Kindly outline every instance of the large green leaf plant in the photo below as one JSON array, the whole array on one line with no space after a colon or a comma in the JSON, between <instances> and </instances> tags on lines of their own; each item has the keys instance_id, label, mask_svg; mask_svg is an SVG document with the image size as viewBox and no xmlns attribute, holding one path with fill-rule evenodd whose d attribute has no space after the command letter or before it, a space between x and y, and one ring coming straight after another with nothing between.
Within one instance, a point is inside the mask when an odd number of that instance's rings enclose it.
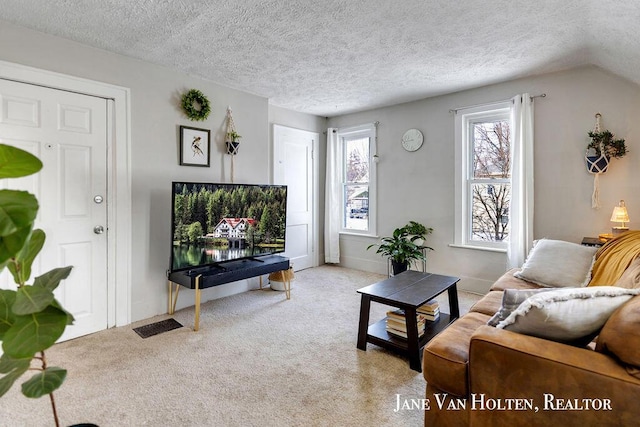
<instances>
[{"instance_id":1,"label":"large green leaf plant","mask_svg":"<svg viewBox=\"0 0 640 427\"><path fill-rule=\"evenodd\" d=\"M62 335L67 325L73 324L73 316L63 308L55 298L53 293L62 280L69 276L72 267L57 268L35 278L32 284L27 284L31 275L32 264L45 243L45 232L33 228L39 205L35 196L25 191L5 189L0 191L0 272L7 268L12 275L16 284L16 290L0 289L0 340L2 344L2 355L0 359L0 398L28 371L36 371L35 375L22 384L22 393L28 398L36 398L49 394L56 426L60 426L52 392L59 388L64 381L67 371L61 368L49 366L44 351L53 345ZM0 144L0 179L24 177L39 172L42 167L41 161L30 153L12 146Z\"/></svg>"}]
</instances>

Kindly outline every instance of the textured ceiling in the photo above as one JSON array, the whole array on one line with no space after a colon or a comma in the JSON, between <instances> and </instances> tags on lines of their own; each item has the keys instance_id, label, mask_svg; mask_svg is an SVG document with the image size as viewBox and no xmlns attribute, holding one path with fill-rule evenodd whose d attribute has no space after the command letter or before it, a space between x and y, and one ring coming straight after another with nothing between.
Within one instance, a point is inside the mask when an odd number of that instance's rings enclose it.
<instances>
[{"instance_id":1,"label":"textured ceiling","mask_svg":"<svg viewBox=\"0 0 640 427\"><path fill-rule=\"evenodd\" d=\"M231 87L269 98L271 104L321 116L331 116L414 100L526 76L589 64L594 64L640 84L640 39L638 32L640 1L635 0L323 0L84 0L0 0L0 18L13 23L121 54L177 69Z\"/></svg>"}]
</instances>

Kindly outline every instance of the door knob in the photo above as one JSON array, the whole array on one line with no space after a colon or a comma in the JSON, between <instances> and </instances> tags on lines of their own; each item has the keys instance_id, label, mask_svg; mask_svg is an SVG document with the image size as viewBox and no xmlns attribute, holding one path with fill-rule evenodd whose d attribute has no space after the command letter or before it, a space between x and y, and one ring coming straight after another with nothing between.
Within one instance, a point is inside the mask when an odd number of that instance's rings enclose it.
<instances>
[{"instance_id":1,"label":"door knob","mask_svg":"<svg viewBox=\"0 0 640 427\"><path fill-rule=\"evenodd\" d=\"M104 232L104 227L100 225L96 226L95 226L93 230L95 234L103 234Z\"/></svg>"}]
</instances>

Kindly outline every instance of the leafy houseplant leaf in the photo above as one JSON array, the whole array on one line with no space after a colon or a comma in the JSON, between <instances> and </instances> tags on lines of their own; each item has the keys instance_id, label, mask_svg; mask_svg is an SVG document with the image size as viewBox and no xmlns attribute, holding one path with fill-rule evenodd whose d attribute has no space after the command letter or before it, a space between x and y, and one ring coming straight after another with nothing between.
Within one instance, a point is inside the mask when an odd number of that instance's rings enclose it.
<instances>
[{"instance_id":1,"label":"leafy houseplant leaf","mask_svg":"<svg viewBox=\"0 0 640 427\"><path fill-rule=\"evenodd\" d=\"M54 298L54 300L51 304L51 306L56 308L64 312L67 316L67 325L72 325L74 321L75 320L73 315L64 309L60 303L56 300Z\"/></svg>"},{"instance_id":2,"label":"leafy houseplant leaf","mask_svg":"<svg viewBox=\"0 0 640 427\"><path fill-rule=\"evenodd\" d=\"M5 374L17 369L28 369L30 366L30 359L26 358L22 359L15 359L10 357L4 354L0 358L0 373Z\"/></svg>"},{"instance_id":3,"label":"leafy houseplant leaf","mask_svg":"<svg viewBox=\"0 0 640 427\"><path fill-rule=\"evenodd\" d=\"M10 258L11 258L23 248L31 232L31 225L24 228L19 229L15 232L5 236L0 236L0 265L5 266Z\"/></svg>"},{"instance_id":4,"label":"leafy houseplant leaf","mask_svg":"<svg viewBox=\"0 0 640 427\"><path fill-rule=\"evenodd\" d=\"M54 299L54 295L52 291L42 287L29 286L23 286L18 289L15 302L13 308L13 312L17 315L26 315L40 312L52 303Z\"/></svg>"},{"instance_id":5,"label":"leafy houseplant leaf","mask_svg":"<svg viewBox=\"0 0 640 427\"><path fill-rule=\"evenodd\" d=\"M63 333L67 323L67 314L64 312L52 306L48 306L42 312L21 316L16 316L15 322L12 326L5 334L3 340L3 351L10 356L14 358L20 358L33 357L35 353L44 350L53 345L56 341Z\"/></svg>"},{"instance_id":6,"label":"leafy houseplant leaf","mask_svg":"<svg viewBox=\"0 0 640 427\"><path fill-rule=\"evenodd\" d=\"M31 275L31 269L34 259L43 247L46 237L44 231L37 229L32 231L28 241L21 250L15 257L15 263L9 263L8 268L12 274L16 283L23 284L28 281Z\"/></svg>"},{"instance_id":7,"label":"leafy houseplant leaf","mask_svg":"<svg viewBox=\"0 0 640 427\"><path fill-rule=\"evenodd\" d=\"M38 398L46 394L50 394L62 385L66 376L67 372L65 369L54 367L48 367L47 369L35 375L29 380L22 384L22 392L26 397L33 398Z\"/></svg>"},{"instance_id":8,"label":"leafy houseplant leaf","mask_svg":"<svg viewBox=\"0 0 640 427\"><path fill-rule=\"evenodd\" d=\"M16 291L10 290L0 290L0 340L2 340L5 334L11 327L15 321L15 315L13 312L12 308L16 298Z\"/></svg>"},{"instance_id":9,"label":"leafy houseplant leaf","mask_svg":"<svg viewBox=\"0 0 640 427\"><path fill-rule=\"evenodd\" d=\"M35 278L33 286L36 287L42 287L47 289L53 292L58 286L60 282L68 277L73 267L68 265L67 267L55 268L44 274Z\"/></svg>"},{"instance_id":10,"label":"leafy houseplant leaf","mask_svg":"<svg viewBox=\"0 0 640 427\"><path fill-rule=\"evenodd\" d=\"M0 144L0 179L5 178L14 178L26 176L36 173L42 168L43 164L38 158L30 153L18 148L4 144Z\"/></svg>"},{"instance_id":11,"label":"leafy houseplant leaf","mask_svg":"<svg viewBox=\"0 0 640 427\"><path fill-rule=\"evenodd\" d=\"M0 190L0 237L8 236L18 231L27 227L30 229L33 222L36 216L38 208L38 202L35 196L25 191L9 190Z\"/></svg>"},{"instance_id":12,"label":"leafy houseplant leaf","mask_svg":"<svg viewBox=\"0 0 640 427\"><path fill-rule=\"evenodd\" d=\"M0 397L4 395L12 386L18 378L22 376L30 367L30 359L13 359L5 354L0 359L0 374L8 374L1 378L0 379Z\"/></svg>"}]
</instances>

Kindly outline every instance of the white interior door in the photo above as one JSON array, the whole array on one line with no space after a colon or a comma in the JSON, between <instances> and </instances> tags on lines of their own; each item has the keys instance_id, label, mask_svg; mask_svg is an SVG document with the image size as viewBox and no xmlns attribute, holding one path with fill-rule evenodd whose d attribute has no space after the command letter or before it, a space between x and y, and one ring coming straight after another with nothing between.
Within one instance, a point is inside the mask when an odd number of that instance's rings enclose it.
<instances>
[{"instance_id":1,"label":"white interior door","mask_svg":"<svg viewBox=\"0 0 640 427\"><path fill-rule=\"evenodd\" d=\"M61 340L70 339L107 328L108 315L107 294L107 105L106 99L0 79L0 142L27 150L41 159L44 166L40 173L28 177L0 181L2 187L28 190L36 195L40 204L36 227L43 229L46 234L45 246L34 263L32 278L53 268L70 265L74 267L70 275L56 291L56 297L66 309L72 313L76 320L74 325L67 328ZM0 286L7 288L14 287L12 277L8 271L3 271L0 277ZM103 233L94 232L94 227L103 227Z\"/></svg>"},{"instance_id":2,"label":"white interior door","mask_svg":"<svg viewBox=\"0 0 640 427\"><path fill-rule=\"evenodd\" d=\"M296 271L317 265L315 253L314 188L315 171L313 154L315 146L319 139L319 134L278 125L274 125L273 129L274 141L274 183L288 186L286 241L286 250L285 255L289 257Z\"/></svg>"}]
</instances>

